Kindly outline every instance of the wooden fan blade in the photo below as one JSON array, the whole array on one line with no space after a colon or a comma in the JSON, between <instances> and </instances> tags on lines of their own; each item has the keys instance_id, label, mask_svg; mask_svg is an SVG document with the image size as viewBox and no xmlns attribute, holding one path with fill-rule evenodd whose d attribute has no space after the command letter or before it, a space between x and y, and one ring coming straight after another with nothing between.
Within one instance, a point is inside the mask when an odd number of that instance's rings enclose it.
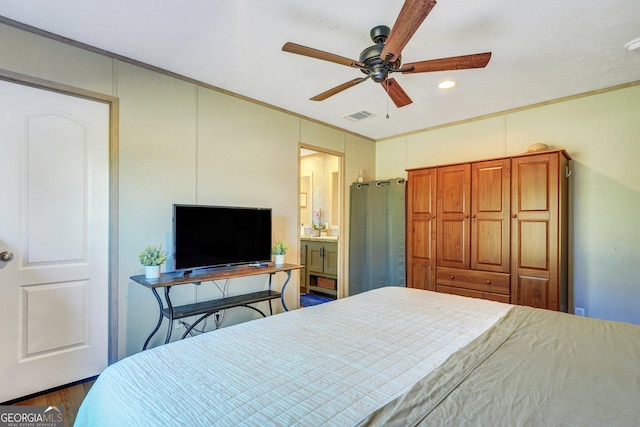
<instances>
[{"instance_id":1,"label":"wooden fan blade","mask_svg":"<svg viewBox=\"0 0 640 427\"><path fill-rule=\"evenodd\" d=\"M319 50L290 42L288 42L283 45L282 49L283 51L319 59L331 62L356 68L360 68L365 67L363 63L344 57Z\"/></svg>"},{"instance_id":2,"label":"wooden fan blade","mask_svg":"<svg viewBox=\"0 0 640 427\"><path fill-rule=\"evenodd\" d=\"M491 52L487 52L485 53L475 54L437 59L405 64L403 64L403 68L413 67L413 69L401 72L404 74L440 71L480 68L484 68L488 63L491 57Z\"/></svg>"},{"instance_id":3,"label":"wooden fan blade","mask_svg":"<svg viewBox=\"0 0 640 427\"><path fill-rule=\"evenodd\" d=\"M326 99L336 94L354 86L368 79L368 76L361 78L357 78L342 84L329 90L310 98L310 100L315 101L321 101Z\"/></svg>"},{"instance_id":4,"label":"wooden fan blade","mask_svg":"<svg viewBox=\"0 0 640 427\"><path fill-rule=\"evenodd\" d=\"M381 83L382 87L386 90L389 96L397 107L400 108L409 104L413 102L410 98L397 82L395 79L391 78Z\"/></svg>"},{"instance_id":5,"label":"wooden fan blade","mask_svg":"<svg viewBox=\"0 0 640 427\"><path fill-rule=\"evenodd\" d=\"M398 16L389 36L381 53L380 57L388 63L396 60L401 53L403 49L436 4L436 0L406 0Z\"/></svg>"}]
</instances>

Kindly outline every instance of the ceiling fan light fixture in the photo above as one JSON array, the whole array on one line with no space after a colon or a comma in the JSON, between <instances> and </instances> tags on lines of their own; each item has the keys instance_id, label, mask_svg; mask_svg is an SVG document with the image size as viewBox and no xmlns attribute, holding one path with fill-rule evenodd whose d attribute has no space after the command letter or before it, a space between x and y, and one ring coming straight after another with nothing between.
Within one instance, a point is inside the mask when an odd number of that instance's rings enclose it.
<instances>
[{"instance_id":1,"label":"ceiling fan light fixture","mask_svg":"<svg viewBox=\"0 0 640 427\"><path fill-rule=\"evenodd\" d=\"M445 80L438 84L438 88L443 89L450 89L456 86L456 82L451 80Z\"/></svg>"}]
</instances>

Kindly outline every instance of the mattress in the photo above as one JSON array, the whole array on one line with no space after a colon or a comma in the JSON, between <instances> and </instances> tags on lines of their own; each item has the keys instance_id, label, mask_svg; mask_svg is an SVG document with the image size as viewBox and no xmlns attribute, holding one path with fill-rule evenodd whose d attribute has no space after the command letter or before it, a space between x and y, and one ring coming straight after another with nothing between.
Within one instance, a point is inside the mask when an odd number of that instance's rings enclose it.
<instances>
[{"instance_id":1,"label":"mattress","mask_svg":"<svg viewBox=\"0 0 640 427\"><path fill-rule=\"evenodd\" d=\"M367 422L368 417L402 397L454 354L483 335L512 309L511 305L407 288L385 287L321 305L288 312L236 325L151 349L126 358L110 366L99 376L82 405L76 419L76 426L160 426L165 425L214 426L312 426L347 426Z\"/></svg>"}]
</instances>

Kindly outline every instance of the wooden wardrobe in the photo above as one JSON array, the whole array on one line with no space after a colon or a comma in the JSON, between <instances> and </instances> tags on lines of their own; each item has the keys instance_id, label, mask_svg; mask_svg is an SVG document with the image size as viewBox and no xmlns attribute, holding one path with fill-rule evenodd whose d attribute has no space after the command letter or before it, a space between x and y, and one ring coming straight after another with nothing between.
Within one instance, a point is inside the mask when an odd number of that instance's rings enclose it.
<instances>
[{"instance_id":1,"label":"wooden wardrobe","mask_svg":"<svg viewBox=\"0 0 640 427\"><path fill-rule=\"evenodd\" d=\"M481 161L413 169L408 170L406 238L407 260L407 286L417 288L556 310L567 311L568 287L567 257L568 235L568 181L570 156L563 150L548 150L538 152Z\"/></svg>"}]
</instances>

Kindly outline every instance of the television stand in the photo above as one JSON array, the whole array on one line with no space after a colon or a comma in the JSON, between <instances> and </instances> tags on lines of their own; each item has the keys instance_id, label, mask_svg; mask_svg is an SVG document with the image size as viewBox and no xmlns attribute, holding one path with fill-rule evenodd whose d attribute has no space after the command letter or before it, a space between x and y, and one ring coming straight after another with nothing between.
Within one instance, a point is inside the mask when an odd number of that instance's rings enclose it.
<instances>
[{"instance_id":1,"label":"television stand","mask_svg":"<svg viewBox=\"0 0 640 427\"><path fill-rule=\"evenodd\" d=\"M131 280L151 289L159 306L159 318L156 326L146 340L142 349L145 351L150 341L160 328L164 317L170 320L164 344L170 342L174 321L188 317L201 315L192 323L187 325L181 339L185 338L201 321L222 310L237 307L245 307L255 311L266 317L262 311L250 304L268 300L270 313L273 314L271 300L280 298L284 310L288 311L284 299L284 292L291 276L292 271L304 268L304 266L295 264L286 264L276 267L271 263L264 267L242 266L228 267L214 270L192 271L187 274L180 272L162 273L158 279L149 279L142 275L132 276ZM172 286L187 284L197 284L207 281L223 280L258 275L269 274L268 290L199 302L174 307L170 298L170 290ZM280 293L271 289L273 276L279 272L285 272L287 276ZM165 307L158 293L158 288L164 288L164 294L167 306Z\"/></svg>"}]
</instances>

